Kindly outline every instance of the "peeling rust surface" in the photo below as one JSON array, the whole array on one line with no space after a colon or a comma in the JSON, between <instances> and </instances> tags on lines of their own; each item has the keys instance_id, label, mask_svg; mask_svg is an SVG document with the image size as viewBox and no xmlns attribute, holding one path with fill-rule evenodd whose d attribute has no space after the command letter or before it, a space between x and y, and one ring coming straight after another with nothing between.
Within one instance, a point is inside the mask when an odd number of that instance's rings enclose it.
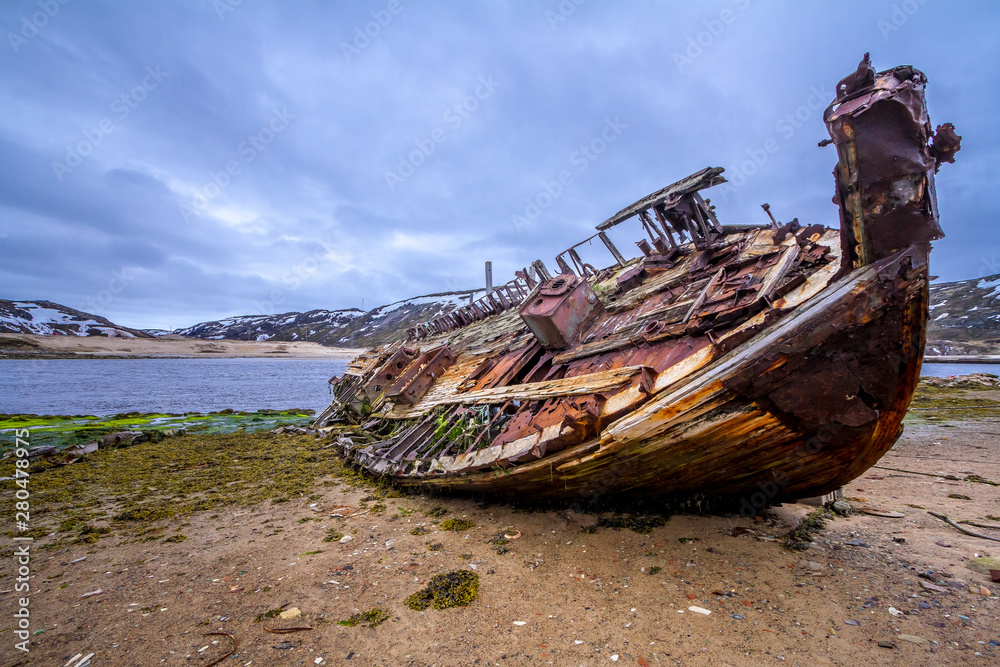
<instances>
[{"instance_id":1,"label":"peeling rust surface","mask_svg":"<svg viewBox=\"0 0 1000 667\"><path fill-rule=\"evenodd\" d=\"M335 400L316 422L319 427L338 422L362 423L374 442L337 441L340 453L371 471L406 484L515 497L588 499L606 495L745 494L773 487L772 500L817 495L835 489L869 468L895 442L918 379L926 328L929 241L941 237L932 177L943 162L952 162L962 140L948 123L932 134L924 100L925 76L909 65L875 73L866 55L857 70L843 80L824 118L837 152L835 203L840 207L841 230L810 221L778 221L765 203L771 225L724 227L702 192L724 181L722 168L709 167L638 200L598 225L596 233L557 255L555 276L538 259L478 300L409 330L408 340L370 350L351 362L343 377L331 380ZM611 241L607 230L631 222L638 256L629 258ZM607 251L604 268L582 258L582 247L595 239L594 248Z\"/></svg>"}]
</instances>

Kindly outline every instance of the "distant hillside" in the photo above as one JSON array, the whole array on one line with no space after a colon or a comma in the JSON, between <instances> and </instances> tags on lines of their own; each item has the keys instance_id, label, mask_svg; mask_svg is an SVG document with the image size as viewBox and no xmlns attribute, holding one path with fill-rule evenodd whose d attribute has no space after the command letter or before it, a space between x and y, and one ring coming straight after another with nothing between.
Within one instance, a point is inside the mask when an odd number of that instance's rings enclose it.
<instances>
[{"instance_id":1,"label":"distant hillside","mask_svg":"<svg viewBox=\"0 0 1000 667\"><path fill-rule=\"evenodd\" d=\"M48 301L10 301L0 299L0 333L18 333L42 335L63 335L144 338L152 337L148 333L114 324L104 317L80 311Z\"/></svg>"},{"instance_id":2,"label":"distant hillside","mask_svg":"<svg viewBox=\"0 0 1000 667\"><path fill-rule=\"evenodd\" d=\"M404 337L406 329L449 312L482 294L484 289L434 294L408 299L379 307L367 312L358 309L336 310L315 310L304 313L293 312L276 315L249 315L202 323L172 332L180 335L203 339L222 339L270 341L310 341L329 346L368 347Z\"/></svg>"},{"instance_id":3,"label":"distant hillside","mask_svg":"<svg viewBox=\"0 0 1000 667\"><path fill-rule=\"evenodd\" d=\"M930 320L927 345L927 354L945 355L1000 354L1000 274L983 278L930 285Z\"/></svg>"}]
</instances>

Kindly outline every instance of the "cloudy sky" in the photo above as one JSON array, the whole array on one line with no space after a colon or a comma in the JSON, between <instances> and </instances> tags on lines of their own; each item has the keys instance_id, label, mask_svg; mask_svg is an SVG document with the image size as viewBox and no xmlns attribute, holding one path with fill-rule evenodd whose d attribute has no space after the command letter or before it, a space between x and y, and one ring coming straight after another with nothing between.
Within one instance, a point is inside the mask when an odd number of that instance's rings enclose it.
<instances>
[{"instance_id":1,"label":"cloudy sky","mask_svg":"<svg viewBox=\"0 0 1000 667\"><path fill-rule=\"evenodd\" d=\"M733 185L708 191L723 223L762 223L765 200L780 219L837 226L831 173L836 150L816 146L826 135L820 118L836 84L869 50L877 70L910 63L927 72L931 121L953 122L965 140L956 165L944 165L937 182L945 239L935 244L931 271L947 281L1000 272L1000 235L996 180L1000 165L997 107L1000 85L1000 3L921 0L810 3L733 0L694 3L638 1L438 2L410 0L363 2L265 2L261 0L186 0L138 3L73 0L3 0L0 17L0 299L45 299L100 314L126 326L174 328L233 315L377 306L410 296L480 286L484 260L492 260L497 283L538 257L547 262L625 204L705 166L724 166ZM637 229L618 234L620 248L634 254ZM611 260L596 246L584 257L606 266Z\"/></svg>"}]
</instances>

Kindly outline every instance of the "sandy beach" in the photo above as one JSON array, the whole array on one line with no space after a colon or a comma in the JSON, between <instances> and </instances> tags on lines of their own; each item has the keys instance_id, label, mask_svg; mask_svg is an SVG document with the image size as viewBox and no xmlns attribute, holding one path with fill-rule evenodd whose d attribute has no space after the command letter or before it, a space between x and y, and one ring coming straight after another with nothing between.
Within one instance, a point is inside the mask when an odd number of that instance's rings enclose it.
<instances>
[{"instance_id":1,"label":"sandy beach","mask_svg":"<svg viewBox=\"0 0 1000 667\"><path fill-rule=\"evenodd\" d=\"M172 335L158 338L120 338L65 336L43 336L27 334L0 333L0 358L98 358L241 357L268 357L351 360L362 350L347 348L328 347L312 342L285 342L218 340L201 340Z\"/></svg>"},{"instance_id":2,"label":"sandy beach","mask_svg":"<svg viewBox=\"0 0 1000 667\"><path fill-rule=\"evenodd\" d=\"M879 463L842 491L857 513L830 519L804 552L786 549L781 538L816 507L790 502L757 516L676 514L647 534L597 525L614 514L564 510L530 511L474 499L403 495L363 478L337 462L323 437L268 434L218 437L191 435L96 454L73 465L32 473L32 522L39 529L31 550L31 653L14 652L13 616L18 604L11 568L0 581L4 665L64 665L73 655L95 653L95 665L209 665L236 649L225 665L764 665L989 665L1000 655L1000 584L967 567L975 558L1000 554L999 542L964 534L928 513L1000 526L1000 463L995 455L1000 428L995 409L936 410L943 394L935 393L938 404L918 403L899 442ZM475 572L479 596L464 607L415 611L405 601L439 573ZM953 390L947 400L997 403L1000 392ZM376 628L338 623L376 608L388 614ZM475 524L464 530L443 530L451 517ZM1000 539L1000 530L967 526L971 530Z\"/></svg>"}]
</instances>

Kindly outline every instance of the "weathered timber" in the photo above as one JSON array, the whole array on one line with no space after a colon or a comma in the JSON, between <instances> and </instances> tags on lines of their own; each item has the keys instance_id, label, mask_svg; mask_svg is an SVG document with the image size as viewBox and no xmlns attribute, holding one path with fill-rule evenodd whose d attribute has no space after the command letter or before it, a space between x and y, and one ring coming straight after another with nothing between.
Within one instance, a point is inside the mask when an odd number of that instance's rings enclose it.
<instances>
[{"instance_id":1,"label":"weathered timber","mask_svg":"<svg viewBox=\"0 0 1000 667\"><path fill-rule=\"evenodd\" d=\"M779 500L823 495L843 485L876 463L898 437L917 383L926 334L929 240L941 237L932 178L942 162L952 162L960 139L948 124L932 133L923 96L926 77L910 66L875 73L865 57L857 71L842 81L824 118L837 150L836 182L842 229L777 220L766 206L772 226L723 226L701 191L724 182L723 169L712 166L636 201L598 225L598 233L558 254L559 275L551 277L538 260L512 280L471 305L410 330L410 341L367 351L333 382L335 401L317 420L320 425L364 415L376 432L393 435L366 446L343 442L340 454L401 484L522 499L590 501L605 497L646 498L699 494L734 496L752 511ZM626 259L605 232L629 221L636 223L642 257ZM598 238L608 253L604 270L584 261L576 250Z\"/></svg>"}]
</instances>

